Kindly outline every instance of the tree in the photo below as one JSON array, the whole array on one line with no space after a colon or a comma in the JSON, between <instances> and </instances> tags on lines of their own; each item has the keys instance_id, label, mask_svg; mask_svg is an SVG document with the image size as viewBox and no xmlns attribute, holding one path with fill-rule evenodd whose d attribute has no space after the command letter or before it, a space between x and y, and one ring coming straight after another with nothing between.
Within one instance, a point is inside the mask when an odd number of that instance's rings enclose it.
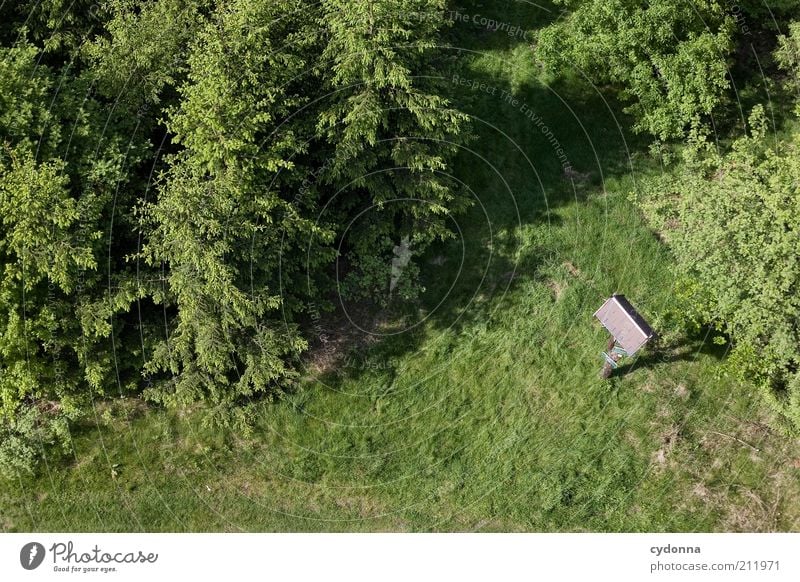
<instances>
[{"instance_id":1,"label":"tree","mask_svg":"<svg viewBox=\"0 0 800 582\"><path fill-rule=\"evenodd\" d=\"M278 2L233 1L211 14L189 49L187 82L179 88L180 105L170 111L168 123L175 144L183 148L169 159L169 168L160 181L158 203L145 208L152 233L144 255L152 266L163 264L167 273L166 290L160 298L172 316L172 334L160 344L147 368L152 374L172 374L171 380L146 391L148 397L170 405L205 400L213 406L212 421L246 427L248 398L291 386L296 376L293 364L308 344L295 322L312 301L325 301L337 246L343 243L355 267L347 280L366 293L385 295L390 284L393 239L412 232L415 245L448 235L446 214L464 207L443 175L466 118L413 75L426 72L426 51L433 46L437 26L396 1L326 2L316 21L307 18L316 8L300 0ZM370 205L387 206L398 198L406 203L377 218L352 226ZM433 13L442 9L442 2L420 1L410 8Z\"/></svg>"},{"instance_id":2,"label":"tree","mask_svg":"<svg viewBox=\"0 0 800 582\"><path fill-rule=\"evenodd\" d=\"M779 36L778 41L778 47L775 53L776 60L780 67L789 73L787 81L788 88L796 94L800 94L800 21L789 23L789 34ZM796 112L800 116L800 98L796 103Z\"/></svg>"},{"instance_id":3,"label":"tree","mask_svg":"<svg viewBox=\"0 0 800 582\"><path fill-rule=\"evenodd\" d=\"M158 201L145 209L150 236L143 255L150 264L165 267L165 289L154 298L165 305L170 319L170 334L160 342L146 368L151 373L172 376L145 392L147 397L172 406L202 400L210 404L210 422L247 429L247 398L290 386L296 377L292 362L307 344L290 319L295 306L290 289L302 295L302 288L293 279L304 266L312 271L332 255L320 246L331 243L331 233L316 221L314 188L302 189L308 135L313 134L313 121L295 112L310 100L305 72L312 64L315 36L308 31L304 3L299 0L265 1L243 0L222 4L204 23L188 51L188 80L180 88L180 105L169 112L168 124L174 143L183 148L169 158L169 170L160 178Z\"/></svg>"},{"instance_id":4,"label":"tree","mask_svg":"<svg viewBox=\"0 0 800 582\"><path fill-rule=\"evenodd\" d=\"M800 134L789 140L776 140L768 134L763 107L757 105L749 119L750 134L735 141L730 152L720 154L705 136L695 133L684 164L671 173L647 183L639 200L654 227L663 233L677 260L677 269L684 281L685 306L689 315L698 322L710 324L732 339L734 346L730 363L742 378L759 385L768 403L777 413L782 427L791 432L800 431L800 195Z\"/></svg>"},{"instance_id":5,"label":"tree","mask_svg":"<svg viewBox=\"0 0 800 582\"><path fill-rule=\"evenodd\" d=\"M183 80L186 64L186 48L203 20L202 14L209 4L209 0L160 0L143 4L132 0L113 0L102 5L102 11L95 14L105 16L104 34L96 36L82 47L81 54L97 89L117 107L121 106L139 114L139 118L146 122L157 119L156 115L141 115L148 110L157 113L156 107L162 104L164 93L169 91L171 97L176 86Z\"/></svg>"},{"instance_id":6,"label":"tree","mask_svg":"<svg viewBox=\"0 0 800 582\"><path fill-rule=\"evenodd\" d=\"M447 175L450 160L468 138L467 116L453 108L432 79L438 75L433 66L437 37L444 21L445 0L325 0L320 22L327 42L322 61L330 66L330 74L325 76L326 96L318 127L330 146L326 178L336 196L327 209L348 232L339 231L350 268L343 283L344 292L352 297L371 297L386 302L390 290L408 300L419 292L414 276L417 270L410 258L420 254L431 242L452 236L450 216L468 206L468 200ZM404 264L400 275L398 264Z\"/></svg>"},{"instance_id":7,"label":"tree","mask_svg":"<svg viewBox=\"0 0 800 582\"><path fill-rule=\"evenodd\" d=\"M130 325L115 316L126 313L141 291L123 261L103 259L126 248L128 233L120 227L130 216L132 201L125 187L129 180L127 164L136 165L144 154L144 144L131 137L125 121L106 114L103 105L88 97L89 85L84 78L67 76L57 82L51 69L37 63L39 50L25 42L11 49L0 49L0 101L4 105L0 119L0 340L0 430L4 444L0 449L0 469L7 471L29 468L34 451L55 440L68 445L67 421L79 418L93 397L103 395L126 382L137 353L137 341L129 343Z\"/></svg>"},{"instance_id":8,"label":"tree","mask_svg":"<svg viewBox=\"0 0 800 582\"><path fill-rule=\"evenodd\" d=\"M99 30L103 25L98 11L99 3L94 0L21 0L17 2L0 2L0 43L11 47L24 38L43 48L43 53L57 61L69 57L93 31Z\"/></svg>"},{"instance_id":9,"label":"tree","mask_svg":"<svg viewBox=\"0 0 800 582\"><path fill-rule=\"evenodd\" d=\"M8 472L26 468L45 442L68 444L68 427L98 399L123 390L171 407L204 402L211 423L248 429L251 398L268 396L293 385L298 375L295 364L308 343L302 328L303 318L332 303L337 252L341 247L350 262L346 278L354 294L414 296L415 284L412 256L433 240L449 237L449 214L467 206L445 173L465 134L466 117L452 108L429 75L444 4L442 0L416 0L410 5L394 0L309 2L305 0L111 0L100 5L47 0L0 7L0 37L15 47L0 49L0 322L0 434L0 463ZM359 218L373 205L387 211L360 223ZM30 28L24 27L23 8L31 9Z\"/></svg>"},{"instance_id":10,"label":"tree","mask_svg":"<svg viewBox=\"0 0 800 582\"><path fill-rule=\"evenodd\" d=\"M636 0L557 0L570 10L566 18L544 29L538 39L537 57L555 73L574 68L597 84L610 84L617 88L623 101L631 103L626 110L636 118L635 130L651 133L661 140L682 136L689 126L701 118L710 115L723 100L729 85L727 59L734 47L735 22L726 3L710 0L691 2L684 0L659 0L652 2Z\"/></svg>"}]
</instances>

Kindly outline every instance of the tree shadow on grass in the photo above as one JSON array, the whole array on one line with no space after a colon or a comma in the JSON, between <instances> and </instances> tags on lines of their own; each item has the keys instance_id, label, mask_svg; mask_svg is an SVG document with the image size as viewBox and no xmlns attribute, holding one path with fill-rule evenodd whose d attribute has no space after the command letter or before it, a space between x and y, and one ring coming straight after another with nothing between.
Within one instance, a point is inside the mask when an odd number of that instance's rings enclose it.
<instances>
[{"instance_id":1,"label":"tree shadow on grass","mask_svg":"<svg viewBox=\"0 0 800 582\"><path fill-rule=\"evenodd\" d=\"M453 165L453 176L475 200L470 210L457 217L457 238L432 246L419 258L421 283L426 289L419 302L399 309L411 326L405 333L386 335L367 345L355 345L353 351L360 359L390 360L418 350L430 334L456 336L473 326L484 326L526 282L540 280L538 273L543 264L557 252L546 232L564 226L558 209L586 201L594 193L601 193L605 179L630 174L630 151L644 151L645 141L631 134L619 104L590 85L571 80L545 85L538 80L529 43L522 38L501 34L475 34L464 29L456 32L459 57L442 82L454 106L471 116L475 139L463 149ZM546 24L548 15L537 19L536 6L516 6L513 15L497 8L506 21L518 17L526 28ZM356 367L321 377L324 382L357 377L364 371ZM481 7L481 14L492 15L493 6ZM517 66L525 68L519 73L508 69Z\"/></svg>"},{"instance_id":2,"label":"tree shadow on grass","mask_svg":"<svg viewBox=\"0 0 800 582\"><path fill-rule=\"evenodd\" d=\"M532 84L520 90L518 105L511 102L496 103L490 95L467 110L473 117L477 138L469 151L464 151L455 163L455 173L475 195L475 204L459 221L461 239L431 249L423 259L422 279L429 291L423 301L426 310L436 309L431 322L438 329L454 327L456 331L487 316L487 312L476 307L475 299L501 296L512 292L520 282L535 278L543 262L555 253L548 231L564 226L559 208L584 202L593 192L600 193L605 178L630 172L627 162L628 136L616 134L615 121L609 116L606 124L585 121L607 106L602 98L590 99L571 109L565 105L570 95ZM522 111L522 103L535 104L537 117L547 120L546 133ZM477 76L474 81L489 84L494 80ZM550 136L550 127L558 129ZM447 299L439 303L446 292ZM510 85L502 91L511 91Z\"/></svg>"},{"instance_id":3,"label":"tree shadow on grass","mask_svg":"<svg viewBox=\"0 0 800 582\"><path fill-rule=\"evenodd\" d=\"M661 346L657 344L649 348L640 355L620 366L613 372L611 377L624 377L639 369L655 369L664 364L672 364L678 362L692 362L702 355L711 356L716 360L721 361L726 356L731 346L716 344L708 340L710 332L699 336L689 337L675 345Z\"/></svg>"}]
</instances>

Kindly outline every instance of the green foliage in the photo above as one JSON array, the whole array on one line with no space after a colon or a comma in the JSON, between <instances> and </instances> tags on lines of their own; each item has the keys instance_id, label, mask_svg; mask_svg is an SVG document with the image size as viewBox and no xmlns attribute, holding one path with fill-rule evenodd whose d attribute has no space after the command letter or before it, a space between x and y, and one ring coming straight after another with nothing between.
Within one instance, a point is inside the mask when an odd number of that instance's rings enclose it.
<instances>
[{"instance_id":1,"label":"green foliage","mask_svg":"<svg viewBox=\"0 0 800 582\"><path fill-rule=\"evenodd\" d=\"M719 106L729 85L727 59L733 49L734 20L728 13L726 3L712 0L688 3L684 0L659 0L652 2L637 0L561 0L569 12L568 17L544 29L538 39L537 55L550 69L559 72L573 67L594 83L617 87L623 101L631 103L627 110L635 117L637 130L651 133L660 139L679 137L698 119L709 115Z\"/></svg>"},{"instance_id":2,"label":"green foliage","mask_svg":"<svg viewBox=\"0 0 800 582\"><path fill-rule=\"evenodd\" d=\"M409 255L419 256L432 241L451 238L451 215L468 207L467 199L447 174L449 162L467 138L467 116L453 108L432 79L438 76L432 65L437 36L443 24L444 0L325 0L320 21L326 36L322 62L329 63L331 72L325 79L327 94L318 127L331 147L326 180L337 187L331 210L339 224L347 225L343 243L351 269L342 288L349 297L379 297L385 302L391 284L393 264L406 298L416 297L415 265L406 265L398 275L394 250L404 236L410 239Z\"/></svg>"},{"instance_id":3,"label":"green foliage","mask_svg":"<svg viewBox=\"0 0 800 582\"><path fill-rule=\"evenodd\" d=\"M395 17L408 8L396 2L328 3L321 14L324 37L308 18L309 5L298 0L282 2L232 2L209 18L189 48L187 82L180 87L180 106L171 110L168 125L181 151L170 158L157 204L146 210L153 232L145 254L151 264L166 264L168 273L164 302L175 310L174 331L156 350L147 371L173 374L173 381L147 391L147 396L168 404L210 400L216 414L251 397L291 385L297 375L290 364L307 345L290 318L309 299L328 289L319 273L333 264L335 238L344 239L352 263L348 281L371 295L385 294L390 282L391 255L375 258L387 249L378 243L413 228L415 242L445 237L448 233L441 216L461 208L445 179L440 176L456 147L439 142L456 141L465 119L434 92L417 88L412 75L426 69L423 50L432 46L436 26L414 18L398 24ZM348 228L366 208L413 196L415 201ZM442 9L439 3L422 2L418 8Z\"/></svg>"},{"instance_id":4,"label":"green foliage","mask_svg":"<svg viewBox=\"0 0 800 582\"><path fill-rule=\"evenodd\" d=\"M770 0L766 2L763 0L742 0L737 4L731 5L730 9L733 14L742 13L748 18L754 18L764 22L774 23L775 19L782 20L786 17L790 17L795 16L800 5L800 1L796 0Z\"/></svg>"},{"instance_id":5,"label":"green foliage","mask_svg":"<svg viewBox=\"0 0 800 582\"><path fill-rule=\"evenodd\" d=\"M776 60L780 67L789 73L788 85L790 89L796 92L800 92L800 22L794 22L789 25L789 34L779 36L778 41L778 47L775 53ZM796 111L800 116L800 101L796 106Z\"/></svg>"},{"instance_id":6,"label":"green foliage","mask_svg":"<svg viewBox=\"0 0 800 582\"><path fill-rule=\"evenodd\" d=\"M200 7L207 3L200 0L161 0L144 4L130 0L114 0L101 5L107 20L105 26L106 34L97 37L82 48L82 53L87 62L89 72L96 80L96 87L110 99L122 103L134 110L158 104L165 87L174 87L185 65L185 48L201 21ZM147 120L153 116L142 116Z\"/></svg>"},{"instance_id":7,"label":"green foliage","mask_svg":"<svg viewBox=\"0 0 800 582\"><path fill-rule=\"evenodd\" d=\"M52 85L52 80L48 70L35 64L38 51L33 45L21 44L12 48L0 48L0 138L3 144L12 143L32 148L37 140L40 147L44 143L46 147L53 148L53 139L57 139L59 127L51 123L53 115L44 104Z\"/></svg>"},{"instance_id":8,"label":"green foliage","mask_svg":"<svg viewBox=\"0 0 800 582\"><path fill-rule=\"evenodd\" d=\"M9 106L0 117L0 230L0 354L0 428L7 443L4 454L20 453L19 464L3 461L5 468L27 466L32 452L55 440L67 445L66 421L80 417L94 395L106 394L131 371L131 361L140 355L123 322L113 320L117 314L127 313L133 300L142 296L142 289L123 265L107 258L110 250L124 247L128 229L118 227L113 237L107 229L113 216L118 226L130 221L130 199L124 187L128 180L125 163L134 164L144 152L144 145L130 137L127 121L105 115L103 105L87 97L88 84L80 77L61 80L57 92L51 69L37 63L37 51L27 43L1 52L0 101ZM102 136L95 133L97 128L107 128ZM124 346L124 351L118 355L114 348ZM113 333L118 344L108 342Z\"/></svg>"},{"instance_id":9,"label":"green foliage","mask_svg":"<svg viewBox=\"0 0 800 582\"><path fill-rule=\"evenodd\" d=\"M332 292L336 248L344 248L350 261L346 278L357 292L384 297L394 277L392 248L378 245L412 234L415 254L431 241L449 236L447 214L464 209L444 175L464 128L465 117L451 108L433 83L415 77L432 72L429 63L441 18L418 19L400 2L332 2L321 6L306 1L118 0L98 4L51 0L0 6L0 36L14 48L3 48L0 63L0 187L2 280L0 284L4 455L26 467L41 445L59 439L68 420L79 418L93 395L108 395L111 389L143 391L145 397L172 407L203 401L213 423L245 429L251 424L250 400L293 385L298 375L293 366L308 344L298 324L311 300L324 307ZM413 196L413 200L349 229L347 225L366 208ZM406 265L395 296L414 298L416 266ZM441 17L441 1L418 1L412 8L429 17Z\"/></svg>"},{"instance_id":10,"label":"green foliage","mask_svg":"<svg viewBox=\"0 0 800 582\"><path fill-rule=\"evenodd\" d=\"M689 294L689 305L700 320L711 324L731 337L735 344L731 363L743 377L762 386L770 404L794 430L800 430L800 393L796 392L800 368L800 236L800 197L797 192L800 181L800 135L788 140L776 140L768 134L763 107L757 106L750 117L750 134L735 141L729 153L719 153L704 136L697 135L687 154L686 163L659 179L648 183L640 202L653 224L667 239L677 259L679 272L692 281L694 292Z\"/></svg>"},{"instance_id":11,"label":"green foliage","mask_svg":"<svg viewBox=\"0 0 800 582\"><path fill-rule=\"evenodd\" d=\"M225 424L231 421L228 413L248 397L290 385L296 375L290 363L306 345L293 323L283 321L286 291L280 285L290 285L309 241L330 242L329 232L300 210L314 200L293 199L302 175L294 158L304 153L308 121L304 116L289 117L309 99L302 92L302 74L308 66L305 55L314 39L303 34L303 2L288 0L281 2L232 2L206 21L189 48L187 82L180 87L180 106L170 111L168 126L181 150L169 158L169 170L161 177L158 203L145 209L152 232L143 256L153 265L163 264L168 270L164 294L155 299L169 307L173 317L169 337L160 342L146 368L150 373L171 373L172 379L145 392L147 397L171 405L204 400L212 404L210 420ZM313 268L331 253L315 253L309 268Z\"/></svg>"},{"instance_id":12,"label":"green foliage","mask_svg":"<svg viewBox=\"0 0 800 582\"><path fill-rule=\"evenodd\" d=\"M48 56L57 60L78 48L88 35L100 28L99 7L102 3L92 0L23 0L15 2L0 2L0 40L9 45L14 45L23 38L27 38L43 48Z\"/></svg>"},{"instance_id":13,"label":"green foliage","mask_svg":"<svg viewBox=\"0 0 800 582\"><path fill-rule=\"evenodd\" d=\"M0 476L13 477L31 473L42 451L45 446L59 445L66 453L70 450L71 442L68 421L75 420L76 415L66 414L57 409L51 410L38 406L27 406L11 417L4 417L0 427Z\"/></svg>"},{"instance_id":14,"label":"green foliage","mask_svg":"<svg viewBox=\"0 0 800 582\"><path fill-rule=\"evenodd\" d=\"M64 298L75 286L77 269L91 267L92 257L88 247L76 245L73 237L77 216L76 203L67 194L63 165L56 162L38 167L27 152L23 159L12 153L10 162L0 162L0 211L3 239L0 243L0 252L4 270L0 288L0 390L0 471L29 470L35 454L43 443L51 443L58 435L65 444L64 420L77 417L80 408L74 397L80 382L78 361L68 338L75 333L70 306ZM56 401L56 406L42 406L47 401Z\"/></svg>"}]
</instances>

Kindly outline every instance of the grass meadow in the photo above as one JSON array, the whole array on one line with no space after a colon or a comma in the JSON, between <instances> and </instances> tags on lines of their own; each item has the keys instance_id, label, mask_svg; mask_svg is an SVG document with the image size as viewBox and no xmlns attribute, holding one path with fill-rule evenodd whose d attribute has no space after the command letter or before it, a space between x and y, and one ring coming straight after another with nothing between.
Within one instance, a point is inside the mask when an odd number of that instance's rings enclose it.
<instances>
[{"instance_id":1,"label":"grass meadow","mask_svg":"<svg viewBox=\"0 0 800 582\"><path fill-rule=\"evenodd\" d=\"M473 117L476 139L461 153L453 174L476 200L468 214L454 218L460 236L431 250L420 262L426 291L419 303L405 310L383 311L362 307L324 316L321 325L336 342L333 356L316 344L308 357L300 390L261 404L253 434L234 434L202 428L193 411L165 412L126 398L97 404L96 416L74 430L74 451L64 457L47 454L38 474L0 483L0 530L22 531L797 531L800 527L800 445L769 428L769 418L753 389L725 375L725 349L706 334L689 335L675 324L675 288L669 252L645 226L629 200L640 179L660 169L647 157L647 141L626 131L631 124L618 105L578 78L557 83L545 77L534 63L530 33L556 14L526 3L475 3L455 20L445 55L454 102ZM591 315L612 292L624 293L660 333L660 345L625 363L610 381L598 378L607 336ZM476 24L474 15L522 27L522 34Z\"/></svg>"}]
</instances>

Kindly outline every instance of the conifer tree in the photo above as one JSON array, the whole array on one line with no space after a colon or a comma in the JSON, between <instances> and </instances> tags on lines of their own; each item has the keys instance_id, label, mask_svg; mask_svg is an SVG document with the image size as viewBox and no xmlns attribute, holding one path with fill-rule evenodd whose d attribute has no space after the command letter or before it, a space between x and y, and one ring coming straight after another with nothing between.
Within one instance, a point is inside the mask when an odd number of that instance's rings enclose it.
<instances>
[{"instance_id":1,"label":"conifer tree","mask_svg":"<svg viewBox=\"0 0 800 582\"><path fill-rule=\"evenodd\" d=\"M162 265L167 273L164 293L156 298L165 305L170 319L169 335L161 341L147 367L150 372L170 375L167 382L146 391L149 398L172 405L204 400L210 403L212 422L247 427L247 397L290 385L296 375L290 363L307 344L291 321L293 289L301 289L302 279L294 279L301 269L313 269L327 254L312 251L305 262L308 245L330 243L330 233L315 221L313 191L301 188L307 139L313 132L307 117L295 113L309 101L306 73L316 37L307 30L305 3L299 0L241 0L222 4L208 18L190 47L188 80L180 89L180 106L170 111L168 124L174 143L183 148L169 159L169 168L159 183L159 200L146 211L152 232L144 254L152 265Z\"/></svg>"},{"instance_id":2,"label":"conifer tree","mask_svg":"<svg viewBox=\"0 0 800 582\"><path fill-rule=\"evenodd\" d=\"M349 227L342 243L352 270L344 282L343 290L351 295L386 298L392 279L392 267L396 246L416 256L431 242L452 236L450 215L466 208L467 201L447 175L450 161L467 137L467 117L453 108L436 84L434 62L440 29L445 21L443 0L324 0L320 25L327 35L323 61L330 69L324 80L327 91L318 126L331 148L327 178L337 196L330 205L330 212L339 212L336 222ZM418 291L414 285L415 264L405 266L397 293L411 299ZM405 236L410 243L400 245Z\"/></svg>"}]
</instances>

